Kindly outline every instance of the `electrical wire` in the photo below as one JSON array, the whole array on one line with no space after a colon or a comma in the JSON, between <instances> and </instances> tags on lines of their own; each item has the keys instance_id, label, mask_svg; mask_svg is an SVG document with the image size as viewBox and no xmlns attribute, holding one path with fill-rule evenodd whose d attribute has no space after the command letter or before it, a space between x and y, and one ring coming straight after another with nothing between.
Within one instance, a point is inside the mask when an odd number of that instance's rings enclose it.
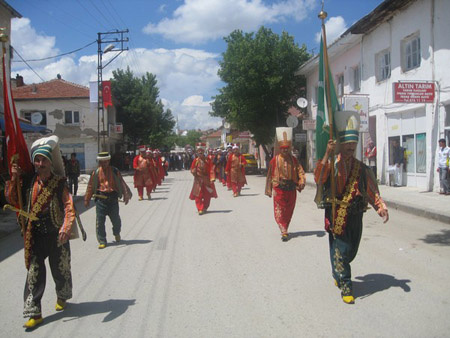
<instances>
[{"instance_id":1,"label":"electrical wire","mask_svg":"<svg viewBox=\"0 0 450 338\"><path fill-rule=\"evenodd\" d=\"M13 60L12 62L34 62L47 60L51 59L56 58L74 53L90 46L97 42L97 40L94 40L94 41L84 46L69 52L64 53L57 55L44 58L38 59L20 60L16 60L18 61ZM16 52L16 49L13 50Z\"/></svg>"}]
</instances>

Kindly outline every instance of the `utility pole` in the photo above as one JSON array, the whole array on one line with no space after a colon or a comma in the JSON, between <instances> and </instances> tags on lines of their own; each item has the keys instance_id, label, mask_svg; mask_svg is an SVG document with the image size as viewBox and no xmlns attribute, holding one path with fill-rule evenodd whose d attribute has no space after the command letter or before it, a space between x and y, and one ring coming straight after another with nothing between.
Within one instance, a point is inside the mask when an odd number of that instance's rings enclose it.
<instances>
[{"instance_id":1,"label":"utility pole","mask_svg":"<svg viewBox=\"0 0 450 338\"><path fill-rule=\"evenodd\" d=\"M103 87L102 70L120 55L124 51L129 49L123 45L130 39L123 36L130 31L127 29L121 31L117 30L109 32L99 32L97 41L98 45L98 108L97 106L98 114L98 152L107 150L106 145L105 138L108 134L108 132L105 128L105 117L103 95ZM102 55L108 52L119 52L103 66L102 62ZM102 46L108 44L103 50ZM102 139L102 143L100 147L100 139Z\"/></svg>"}]
</instances>

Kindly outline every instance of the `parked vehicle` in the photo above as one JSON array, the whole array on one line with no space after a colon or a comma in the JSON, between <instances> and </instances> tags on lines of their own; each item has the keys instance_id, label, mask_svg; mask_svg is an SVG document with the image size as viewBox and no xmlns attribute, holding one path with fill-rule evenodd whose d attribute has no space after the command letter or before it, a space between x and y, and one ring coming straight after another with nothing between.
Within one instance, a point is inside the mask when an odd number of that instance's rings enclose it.
<instances>
[{"instance_id":1,"label":"parked vehicle","mask_svg":"<svg viewBox=\"0 0 450 338\"><path fill-rule=\"evenodd\" d=\"M251 154L243 154L244 158L246 159L247 163L245 166L245 173L248 174L255 174L259 173L258 164L256 158Z\"/></svg>"}]
</instances>

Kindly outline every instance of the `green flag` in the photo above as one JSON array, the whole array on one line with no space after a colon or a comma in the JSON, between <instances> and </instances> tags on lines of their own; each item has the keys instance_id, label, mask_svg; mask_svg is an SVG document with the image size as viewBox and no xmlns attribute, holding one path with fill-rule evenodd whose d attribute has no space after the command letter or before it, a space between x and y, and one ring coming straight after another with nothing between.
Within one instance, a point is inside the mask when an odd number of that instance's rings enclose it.
<instances>
[{"instance_id":1,"label":"green flag","mask_svg":"<svg viewBox=\"0 0 450 338\"><path fill-rule=\"evenodd\" d=\"M325 64L329 63L324 61L324 48L327 48L323 44L323 39L321 38L320 46L319 67L318 96L318 107L316 121L316 158L320 159L324 156L329 138L329 128L330 124L328 110L327 97L330 97L332 112L331 116L334 119L334 113L339 110L339 104L336 93L332 76L332 74L328 65L328 77L330 92L327 96L326 89L327 87L325 81ZM335 130L333 126L333 131L335 132ZM334 122L332 121L333 125L334 126Z\"/></svg>"}]
</instances>

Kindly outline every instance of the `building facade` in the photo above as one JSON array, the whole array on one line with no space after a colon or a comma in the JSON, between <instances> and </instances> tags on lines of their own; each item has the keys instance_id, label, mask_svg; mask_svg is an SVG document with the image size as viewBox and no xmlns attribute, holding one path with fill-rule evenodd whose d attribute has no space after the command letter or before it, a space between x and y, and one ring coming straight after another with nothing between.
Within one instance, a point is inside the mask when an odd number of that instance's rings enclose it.
<instances>
[{"instance_id":1,"label":"building facade","mask_svg":"<svg viewBox=\"0 0 450 338\"><path fill-rule=\"evenodd\" d=\"M388 168L392 165L393 145L397 140L404 149L405 159L403 178L403 185L416 187L428 191L439 190L439 178L436 174L438 144L438 140L444 136L450 142L450 72L447 66L450 55L450 23L448 19L450 12L450 2L446 0L392 0L382 2L376 9L350 27L338 40L329 47L330 57L330 66L342 105L346 96L359 96L368 99L368 131L362 134L359 153L359 157L368 140L373 140L377 147L377 175L382 183L390 184ZM318 61L312 59L298 71L307 77L308 87L308 97L314 102L309 108L315 117L314 95L318 80ZM428 88L425 95L421 89Z\"/></svg>"},{"instance_id":2,"label":"building facade","mask_svg":"<svg viewBox=\"0 0 450 338\"><path fill-rule=\"evenodd\" d=\"M90 173L97 165L96 159L100 143L105 142L105 147L100 147L114 154L121 151L122 141L122 134L116 132L115 108L110 106L105 112L105 123L107 130L104 135L99 135L98 130L102 130L101 121L99 122L96 103L90 103L89 88L63 80L59 75L57 79L41 83L21 86L22 80L16 77L16 86L13 90L13 95L17 111L20 117L25 118L35 125L44 126L60 138L60 148L64 156L69 159L71 153L76 153L83 173ZM28 134L26 137L27 143L31 143L41 135Z\"/></svg>"}]
</instances>

